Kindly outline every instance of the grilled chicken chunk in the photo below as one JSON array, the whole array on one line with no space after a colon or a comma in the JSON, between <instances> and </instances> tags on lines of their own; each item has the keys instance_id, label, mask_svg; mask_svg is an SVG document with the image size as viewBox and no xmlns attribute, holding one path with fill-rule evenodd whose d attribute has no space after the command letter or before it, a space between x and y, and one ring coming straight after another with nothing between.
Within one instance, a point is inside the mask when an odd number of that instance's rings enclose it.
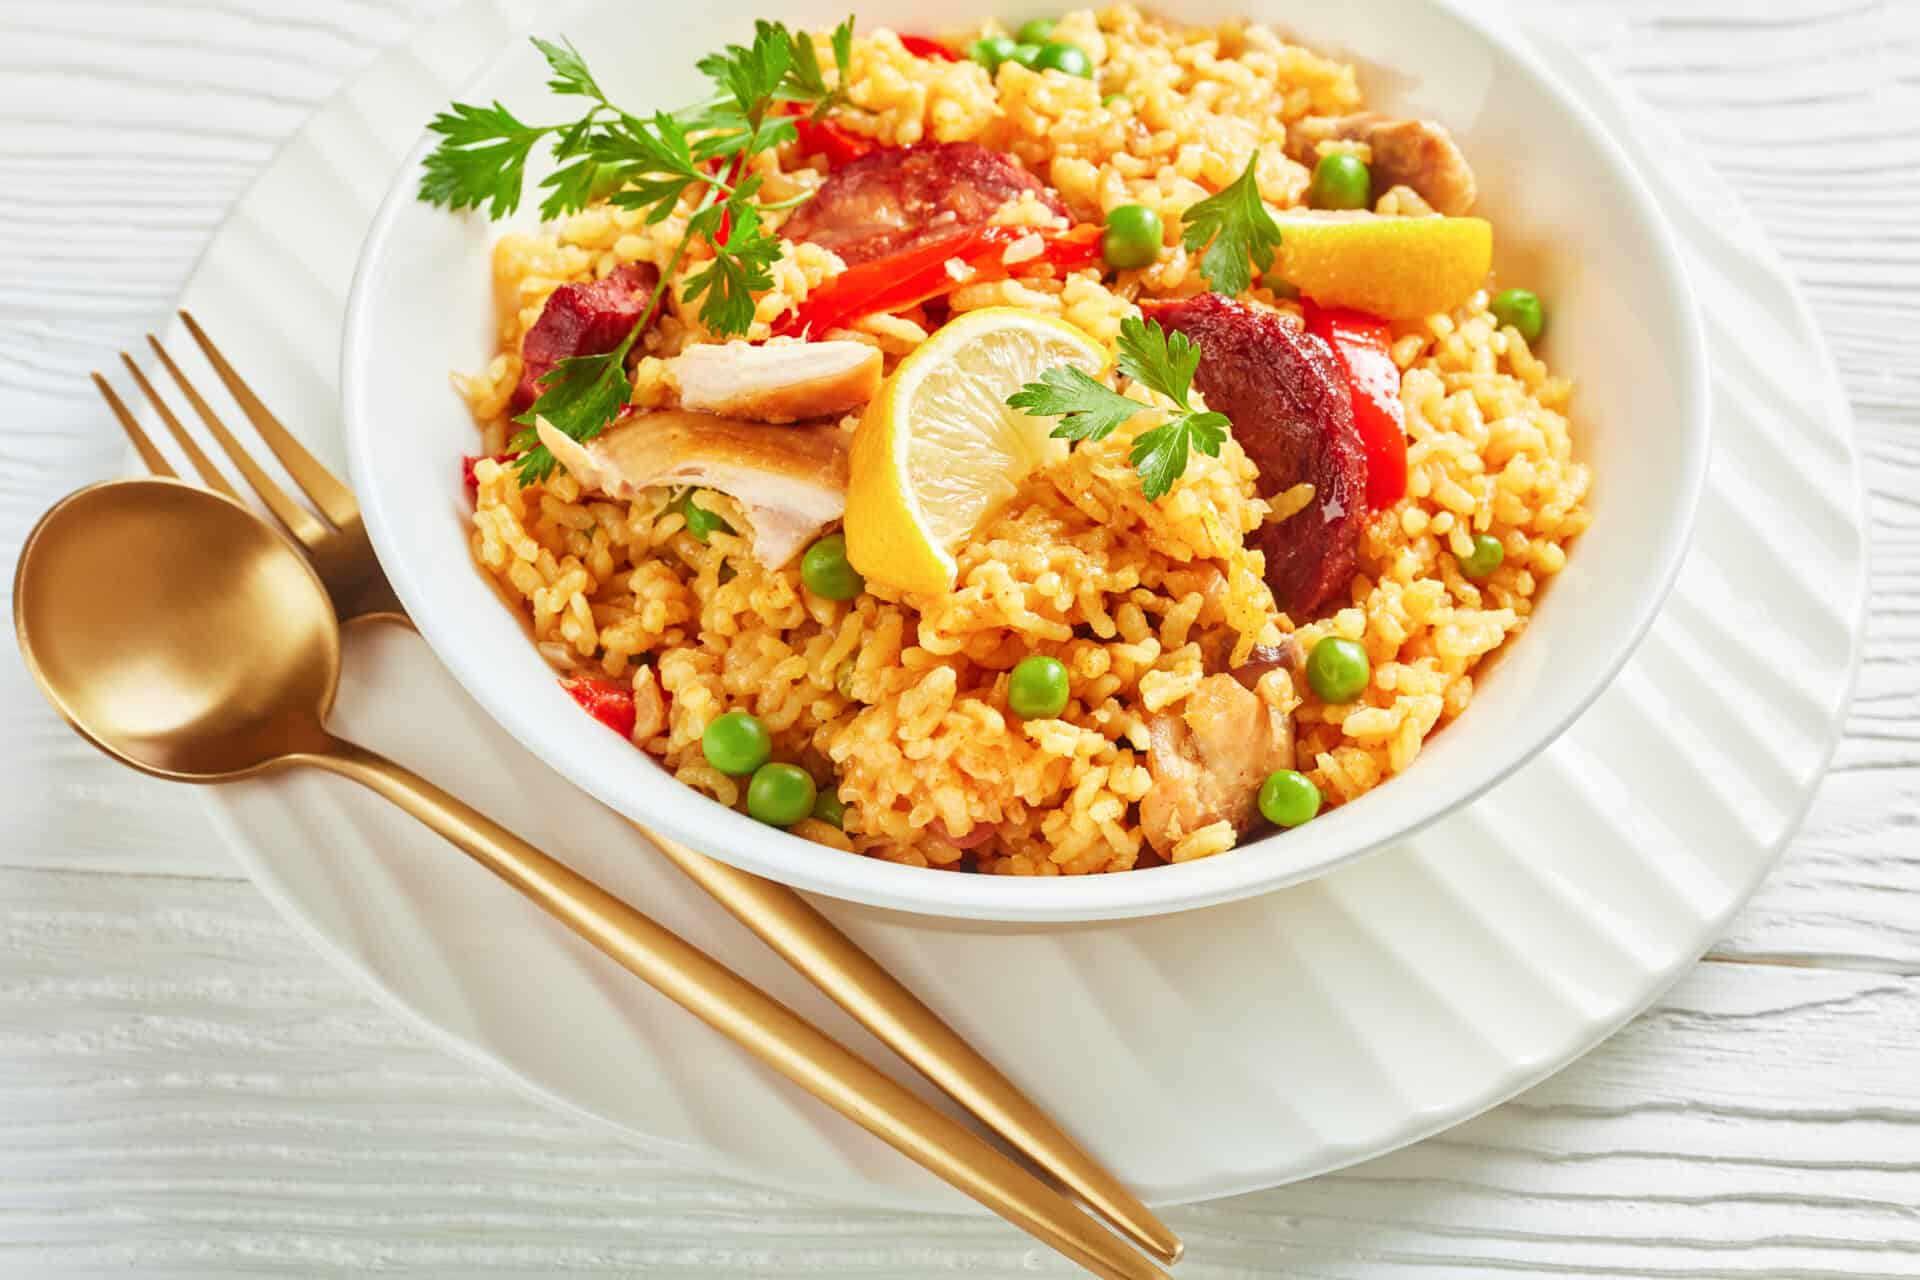
<instances>
[{"instance_id":1,"label":"grilled chicken chunk","mask_svg":"<svg viewBox=\"0 0 1920 1280\"><path fill-rule=\"evenodd\" d=\"M1328 140L1366 142L1373 155L1369 166L1376 192L1398 184L1413 188L1439 213L1456 216L1470 212L1476 197L1476 180L1464 156L1445 128L1432 121L1388 118L1371 111L1339 117L1307 117L1291 127L1289 146L1295 158L1311 165L1317 143Z\"/></svg>"},{"instance_id":2,"label":"grilled chicken chunk","mask_svg":"<svg viewBox=\"0 0 1920 1280\"><path fill-rule=\"evenodd\" d=\"M680 387L681 404L685 409L772 423L786 423L841 414L864 405L876 392L881 381L882 359L879 349L853 341L775 342L759 347L745 342L694 345L667 363Z\"/></svg>"},{"instance_id":3,"label":"grilled chicken chunk","mask_svg":"<svg viewBox=\"0 0 1920 1280\"><path fill-rule=\"evenodd\" d=\"M539 438L584 486L617 498L629 498L653 486L695 485L723 492L737 501L750 525L754 557L772 569L785 565L826 526L844 514L847 477L847 434L831 425L781 427L686 411L662 411L630 416L583 446L542 420L538 425Z\"/></svg>"},{"instance_id":4,"label":"grilled chicken chunk","mask_svg":"<svg viewBox=\"0 0 1920 1280\"><path fill-rule=\"evenodd\" d=\"M1149 844L1165 858L1188 835L1223 819L1244 834L1256 821L1258 789L1272 771L1293 766L1293 732L1291 716L1273 708L1227 673L1204 678L1185 700L1182 715L1163 711L1149 721L1148 767L1153 783L1140 808L1142 827Z\"/></svg>"}]
</instances>

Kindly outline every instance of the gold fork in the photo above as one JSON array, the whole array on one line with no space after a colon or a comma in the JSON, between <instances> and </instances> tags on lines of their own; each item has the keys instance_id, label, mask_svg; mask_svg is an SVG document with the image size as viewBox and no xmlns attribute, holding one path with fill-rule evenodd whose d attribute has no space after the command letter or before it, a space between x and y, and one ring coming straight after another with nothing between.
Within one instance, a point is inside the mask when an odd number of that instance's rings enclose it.
<instances>
[{"instance_id":1,"label":"gold fork","mask_svg":"<svg viewBox=\"0 0 1920 1280\"><path fill-rule=\"evenodd\" d=\"M632 823L689 877L879 1039L1029 1159L1147 1251L1169 1264L1180 1259L1183 1243L1166 1225L925 1004L792 889L711 859L664 835ZM413 626L375 557L351 491L327 470L264 405L188 312L178 314L224 386L288 473L325 516L325 523L289 497L237 440L154 335L147 335L149 345L224 453L287 532L305 549L343 622L378 617ZM129 354L120 353L128 371L187 459L209 487L238 500L230 483L197 444ZM96 371L94 381L148 470L159 476L177 475L106 379Z\"/></svg>"},{"instance_id":2,"label":"gold fork","mask_svg":"<svg viewBox=\"0 0 1920 1280\"><path fill-rule=\"evenodd\" d=\"M191 314L182 309L179 316L217 375L284 469L324 516L324 521L290 498L236 439L155 336L147 335L149 346L220 447L283 529L301 545L325 586L342 623L368 617L388 617L412 625L372 551L353 493L318 461L268 409L223 356ZM206 485L227 496L240 499L228 481L195 442L128 352L120 356L134 381ZM176 474L103 376L96 371L92 378L151 473L172 478Z\"/></svg>"}]
</instances>

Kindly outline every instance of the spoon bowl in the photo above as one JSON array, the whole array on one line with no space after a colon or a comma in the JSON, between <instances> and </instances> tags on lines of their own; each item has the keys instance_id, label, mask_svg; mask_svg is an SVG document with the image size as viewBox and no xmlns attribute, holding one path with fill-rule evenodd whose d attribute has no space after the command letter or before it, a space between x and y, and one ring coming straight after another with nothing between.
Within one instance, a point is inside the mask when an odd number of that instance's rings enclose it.
<instances>
[{"instance_id":1,"label":"spoon bowl","mask_svg":"<svg viewBox=\"0 0 1920 1280\"><path fill-rule=\"evenodd\" d=\"M1106 1280L1165 1280L1165 1272L1125 1246L1051 1186L762 991L642 913L419 776L325 730L342 662L337 619L324 585L297 549L237 501L166 478L147 478L92 485L55 504L29 535L15 572L14 611L20 650L41 690L83 737L136 769L178 781L213 783L290 765L322 769L366 786L423 822L613 959L823 1102L1001 1215Z\"/></svg>"},{"instance_id":2,"label":"spoon bowl","mask_svg":"<svg viewBox=\"0 0 1920 1280\"><path fill-rule=\"evenodd\" d=\"M221 495L166 478L108 482L80 490L53 506L28 537L15 575L14 612L20 648L38 685L73 727L102 750L144 772L182 781L209 782L239 777L332 744L321 723L331 706L340 673L340 632L324 587L297 549L242 505Z\"/></svg>"}]
</instances>

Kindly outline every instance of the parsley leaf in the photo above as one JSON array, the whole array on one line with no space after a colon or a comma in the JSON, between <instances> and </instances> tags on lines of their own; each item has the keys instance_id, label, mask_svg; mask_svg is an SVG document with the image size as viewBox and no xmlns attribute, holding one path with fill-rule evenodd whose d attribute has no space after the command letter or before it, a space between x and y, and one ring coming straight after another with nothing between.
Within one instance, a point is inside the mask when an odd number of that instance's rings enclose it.
<instances>
[{"instance_id":1,"label":"parsley leaf","mask_svg":"<svg viewBox=\"0 0 1920 1280\"><path fill-rule=\"evenodd\" d=\"M1077 367L1059 366L1046 370L1038 381L1028 383L1007 400L1008 404L1035 416L1060 416L1060 421L1050 433L1052 438L1076 440L1101 440L1148 407L1105 386Z\"/></svg>"},{"instance_id":2,"label":"parsley leaf","mask_svg":"<svg viewBox=\"0 0 1920 1280\"><path fill-rule=\"evenodd\" d=\"M659 223L675 213L688 189L697 183L710 182L712 177L701 167L685 126L671 113L657 112L649 122L627 118L615 134L595 147L595 159L615 167L624 186L609 197L616 206L645 210L648 224ZM551 184L566 170L561 170L546 181Z\"/></svg>"},{"instance_id":3,"label":"parsley leaf","mask_svg":"<svg viewBox=\"0 0 1920 1280\"><path fill-rule=\"evenodd\" d=\"M1118 344L1118 370L1174 402L1178 410L1163 423L1138 435L1131 447L1128 459L1140 476L1143 495L1157 502L1184 473L1193 449L1216 457L1232 423L1219 412L1195 410L1190 400L1192 381L1202 357L1198 347L1182 332L1167 333L1157 322L1128 316L1122 323ZM1057 367L1045 371L1039 380L1027 383L1006 402L1035 416L1059 416L1061 420L1051 433L1053 438L1099 441L1149 407L1117 393L1077 368Z\"/></svg>"},{"instance_id":4,"label":"parsley leaf","mask_svg":"<svg viewBox=\"0 0 1920 1280\"><path fill-rule=\"evenodd\" d=\"M683 284L685 301L699 304L700 321L719 336L745 334L755 319L755 295L771 288L781 242L767 230L764 215L806 197L769 204L759 200L760 178L745 172L748 160L796 137L795 121L781 103L811 104L815 116L845 102L844 89L850 78L854 18L848 17L829 37L836 77L831 86L813 37L769 20L758 21L750 44L727 46L696 64L715 86L712 98L676 111L636 117L611 101L571 42L533 39L550 72L547 87L557 95L584 100L582 115L566 123L529 125L500 105L454 104L429 125L441 140L424 162L418 198L454 209L479 208L497 219L517 211L534 147L549 141L557 168L540 181L542 217L552 220L601 200L641 212L648 224L659 224L686 210L687 225L642 316L614 351L563 359L543 378L539 398L516 422L526 425L543 419L576 440L589 440L617 417L631 395L624 362L655 315L695 239L704 241L711 255ZM529 430L514 436L523 485L549 476L557 462Z\"/></svg>"},{"instance_id":5,"label":"parsley leaf","mask_svg":"<svg viewBox=\"0 0 1920 1280\"><path fill-rule=\"evenodd\" d=\"M1120 371L1170 398L1184 410L1191 411L1188 398L1192 380L1200 360L1200 350L1186 334L1176 330L1169 335L1156 321L1142 321L1139 317L1129 316L1122 320L1117 361Z\"/></svg>"},{"instance_id":6,"label":"parsley leaf","mask_svg":"<svg viewBox=\"0 0 1920 1280\"><path fill-rule=\"evenodd\" d=\"M1191 449L1196 449L1210 456L1217 456L1231 424L1224 414L1209 412L1176 414L1163 424L1141 434L1133 444L1128 458L1140 476L1143 495L1150 501L1156 501L1170 490L1174 482L1185 473Z\"/></svg>"},{"instance_id":7,"label":"parsley leaf","mask_svg":"<svg viewBox=\"0 0 1920 1280\"><path fill-rule=\"evenodd\" d=\"M844 100L844 88L850 81L850 63L854 20L851 15L831 33L830 44L836 65L838 90L828 88L812 38L803 34L793 40L793 63L780 96L787 101L815 104L811 114L816 119Z\"/></svg>"},{"instance_id":8,"label":"parsley leaf","mask_svg":"<svg viewBox=\"0 0 1920 1280\"><path fill-rule=\"evenodd\" d=\"M741 115L756 119L781 86L793 61L795 39L784 25L762 19L756 22L754 39L749 46L731 45L698 61L697 68L714 81L722 93L732 97Z\"/></svg>"},{"instance_id":9,"label":"parsley leaf","mask_svg":"<svg viewBox=\"0 0 1920 1280\"><path fill-rule=\"evenodd\" d=\"M535 144L554 130L549 127L525 125L497 101L488 107L456 103L430 121L428 129L444 139L426 158L417 195L422 201L456 210L486 206L490 219L506 217L518 208L526 163Z\"/></svg>"},{"instance_id":10,"label":"parsley leaf","mask_svg":"<svg viewBox=\"0 0 1920 1280\"><path fill-rule=\"evenodd\" d=\"M588 70L583 58L569 41L563 39L557 43L534 37L531 41L546 59L554 76L548 82L548 87L557 94L586 96L606 105L607 99Z\"/></svg>"},{"instance_id":11,"label":"parsley leaf","mask_svg":"<svg viewBox=\"0 0 1920 1280\"><path fill-rule=\"evenodd\" d=\"M1256 149L1239 178L1221 191L1194 204L1183 212L1183 243L1190 252L1206 248L1199 267L1215 291L1232 297L1247 290L1252 281L1249 259L1263 273L1270 268L1282 234L1259 196L1255 175L1260 152Z\"/></svg>"},{"instance_id":12,"label":"parsley leaf","mask_svg":"<svg viewBox=\"0 0 1920 1280\"><path fill-rule=\"evenodd\" d=\"M709 266L689 278L684 296L687 301L702 300L699 315L702 323L719 333L744 333L753 322L756 306L753 294L772 288L774 281L770 270L781 254L779 239L766 233L758 208L751 198L760 185L756 176L741 183L730 199L696 213L694 223L715 244L716 254ZM730 225L722 238L718 228L723 218Z\"/></svg>"}]
</instances>

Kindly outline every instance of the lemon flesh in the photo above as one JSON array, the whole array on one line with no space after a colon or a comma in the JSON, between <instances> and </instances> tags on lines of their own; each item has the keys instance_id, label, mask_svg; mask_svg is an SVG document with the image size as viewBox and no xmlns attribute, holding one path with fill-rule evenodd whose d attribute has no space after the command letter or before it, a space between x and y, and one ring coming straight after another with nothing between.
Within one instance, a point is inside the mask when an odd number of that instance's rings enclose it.
<instances>
[{"instance_id":1,"label":"lemon flesh","mask_svg":"<svg viewBox=\"0 0 1920 1280\"><path fill-rule=\"evenodd\" d=\"M953 551L1037 469L1064 456L1068 442L1049 438L1056 419L1034 417L1006 405L1007 398L1051 367L1073 366L1095 375L1108 365L1107 351L1084 332L1062 321L1009 306L964 313L944 326L895 368L863 415L853 441L845 529L849 560L864 577L908 592L935 593L951 589L958 571Z\"/></svg>"},{"instance_id":2,"label":"lemon flesh","mask_svg":"<svg viewBox=\"0 0 1920 1280\"><path fill-rule=\"evenodd\" d=\"M1463 303L1484 283L1492 262L1492 224L1475 217L1385 217L1369 213L1314 213L1290 211L1275 215L1282 235L1274 270L1306 296L1325 306L1353 308L1390 318L1413 318L1451 310Z\"/></svg>"}]
</instances>

